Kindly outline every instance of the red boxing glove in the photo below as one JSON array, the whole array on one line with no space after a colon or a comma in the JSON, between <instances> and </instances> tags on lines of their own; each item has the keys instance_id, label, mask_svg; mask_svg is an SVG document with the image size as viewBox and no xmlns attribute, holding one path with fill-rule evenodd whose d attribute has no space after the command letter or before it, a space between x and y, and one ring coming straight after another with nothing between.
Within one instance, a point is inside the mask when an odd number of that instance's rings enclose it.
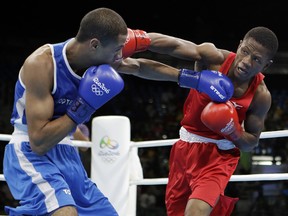
<instances>
[{"instance_id":1,"label":"red boxing glove","mask_svg":"<svg viewBox=\"0 0 288 216\"><path fill-rule=\"evenodd\" d=\"M238 115L236 110L232 103L229 101L225 102L227 103L220 103L210 102L203 110L201 114L201 120L204 124L207 127L213 131L223 136L227 139L231 141L233 141L238 140L243 132L243 130L239 122Z\"/></svg>"},{"instance_id":2,"label":"red boxing glove","mask_svg":"<svg viewBox=\"0 0 288 216\"><path fill-rule=\"evenodd\" d=\"M122 54L123 58L126 58L131 56L135 53L140 52L147 50L151 42L151 40L146 32L142 30L133 30L128 28L128 33L126 41L122 50Z\"/></svg>"}]
</instances>

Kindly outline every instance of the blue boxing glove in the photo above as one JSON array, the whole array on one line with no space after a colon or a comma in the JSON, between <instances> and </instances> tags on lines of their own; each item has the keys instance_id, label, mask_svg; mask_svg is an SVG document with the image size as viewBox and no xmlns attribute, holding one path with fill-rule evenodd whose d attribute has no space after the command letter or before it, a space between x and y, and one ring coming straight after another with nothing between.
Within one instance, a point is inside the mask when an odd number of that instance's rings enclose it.
<instances>
[{"instance_id":1,"label":"blue boxing glove","mask_svg":"<svg viewBox=\"0 0 288 216\"><path fill-rule=\"evenodd\" d=\"M183 87L196 89L197 91L202 92L208 95L212 101L217 102L225 102L229 100L232 96L234 92L234 87L232 83L228 77L221 73L217 71L209 70L204 70L200 72L194 71L187 69L181 69L180 72L178 80L179 86Z\"/></svg>"},{"instance_id":2,"label":"blue boxing glove","mask_svg":"<svg viewBox=\"0 0 288 216\"><path fill-rule=\"evenodd\" d=\"M76 124L80 124L89 120L92 114L99 108L115 96L121 92L124 86L124 83L121 77L109 64L104 64L99 66L93 66L87 69L82 79L81 79L78 91L78 96L67 110L67 114Z\"/></svg>"}]
</instances>

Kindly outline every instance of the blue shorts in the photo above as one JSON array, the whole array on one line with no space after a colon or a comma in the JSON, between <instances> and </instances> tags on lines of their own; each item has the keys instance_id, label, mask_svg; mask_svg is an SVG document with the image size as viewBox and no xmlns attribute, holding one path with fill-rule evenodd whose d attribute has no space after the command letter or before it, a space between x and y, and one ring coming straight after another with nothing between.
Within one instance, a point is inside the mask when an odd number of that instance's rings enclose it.
<instances>
[{"instance_id":1,"label":"blue shorts","mask_svg":"<svg viewBox=\"0 0 288 216\"><path fill-rule=\"evenodd\" d=\"M79 154L73 145L66 144L58 144L43 156L40 156L32 152L28 141L20 136L13 138L5 148L3 171L6 180L11 192L16 200L20 200L20 205L15 208L5 206L6 213L10 215L46 215L56 210L61 207L69 205L77 208L79 216L84 215L118 216L116 211L109 201L97 187L96 184L89 179L80 159Z\"/></svg>"}]
</instances>

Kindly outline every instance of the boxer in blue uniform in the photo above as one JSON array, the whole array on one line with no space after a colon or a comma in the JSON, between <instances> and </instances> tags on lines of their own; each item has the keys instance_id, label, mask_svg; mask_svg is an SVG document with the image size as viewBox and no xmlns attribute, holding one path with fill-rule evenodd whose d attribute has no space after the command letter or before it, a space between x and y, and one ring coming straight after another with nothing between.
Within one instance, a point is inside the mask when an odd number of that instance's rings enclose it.
<instances>
[{"instance_id":1,"label":"boxer in blue uniform","mask_svg":"<svg viewBox=\"0 0 288 216\"><path fill-rule=\"evenodd\" d=\"M149 43L150 38L145 38L145 32L128 29L126 23L119 14L109 8L99 8L89 12L82 18L77 35L63 42L55 44L45 44L34 51L25 61L19 72L18 80L15 87L15 98L11 121L14 128L11 141L6 145L4 157L4 176L14 198L20 202L16 208L6 206L5 211L10 215L42 215L67 216L86 215L117 216L118 214L107 198L87 176L77 151L72 145L71 136L78 125L88 121L96 110L116 95L120 93L124 85L123 81L118 72L126 73L148 79L178 82L180 86L196 89L207 94L212 99L218 101L227 101L233 93L233 86L228 78L217 73L209 71L202 73L184 69L180 70L161 63L146 59L133 59L128 57L135 52L145 50Z\"/></svg>"},{"instance_id":2,"label":"boxer in blue uniform","mask_svg":"<svg viewBox=\"0 0 288 216\"><path fill-rule=\"evenodd\" d=\"M87 122L96 110L122 90L124 85L122 78L109 64L121 58L121 50L127 36L127 26L122 17L110 9L100 8L90 12L82 19L80 28L77 36L62 43L54 44L47 44L39 48L28 57L21 68L15 90L14 106L11 120L14 130L10 143L6 146L4 158L4 176L15 199L20 201L20 205L15 208L6 206L5 210L10 215L108 215L119 215L109 201L88 177L77 151L72 145L70 137L76 129L76 125ZM106 32L105 38L101 38L104 32ZM113 25L113 29L109 28Z\"/></svg>"}]
</instances>

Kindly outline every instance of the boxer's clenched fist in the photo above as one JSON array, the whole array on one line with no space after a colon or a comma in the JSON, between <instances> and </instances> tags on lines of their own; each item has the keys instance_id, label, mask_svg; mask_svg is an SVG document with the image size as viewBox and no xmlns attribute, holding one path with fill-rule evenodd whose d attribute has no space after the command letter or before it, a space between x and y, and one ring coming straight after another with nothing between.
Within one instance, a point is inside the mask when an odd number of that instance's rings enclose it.
<instances>
[{"instance_id":1,"label":"boxer's clenched fist","mask_svg":"<svg viewBox=\"0 0 288 216\"><path fill-rule=\"evenodd\" d=\"M186 69L181 69L180 72L178 82L181 87L193 88L208 95L211 99L212 101L219 102L225 102L229 100L232 96L234 92L234 87L232 83L228 77L218 71L204 70L200 72L190 70Z\"/></svg>"},{"instance_id":2,"label":"boxer's clenched fist","mask_svg":"<svg viewBox=\"0 0 288 216\"><path fill-rule=\"evenodd\" d=\"M75 123L79 124L88 121L93 113L99 108L115 96L121 92L124 86L124 82L121 77L109 64L104 64L99 66L93 66L87 69L82 79L81 79L78 91L78 97L74 100L72 104L67 110L67 114Z\"/></svg>"},{"instance_id":3,"label":"boxer's clenched fist","mask_svg":"<svg viewBox=\"0 0 288 216\"><path fill-rule=\"evenodd\" d=\"M131 56L135 53L140 52L147 50L151 42L151 40L146 32L142 30L133 30L128 28L128 33L126 41L124 46L122 50L122 54L123 58L126 58Z\"/></svg>"},{"instance_id":4,"label":"boxer's clenched fist","mask_svg":"<svg viewBox=\"0 0 288 216\"><path fill-rule=\"evenodd\" d=\"M243 133L243 130L239 122L238 115L236 110L232 103L229 101L225 102L227 103L218 103L210 102L203 110L201 114L201 120L204 124L207 127L213 131L223 136L227 139L233 141L234 141L240 138L242 133Z\"/></svg>"}]
</instances>

